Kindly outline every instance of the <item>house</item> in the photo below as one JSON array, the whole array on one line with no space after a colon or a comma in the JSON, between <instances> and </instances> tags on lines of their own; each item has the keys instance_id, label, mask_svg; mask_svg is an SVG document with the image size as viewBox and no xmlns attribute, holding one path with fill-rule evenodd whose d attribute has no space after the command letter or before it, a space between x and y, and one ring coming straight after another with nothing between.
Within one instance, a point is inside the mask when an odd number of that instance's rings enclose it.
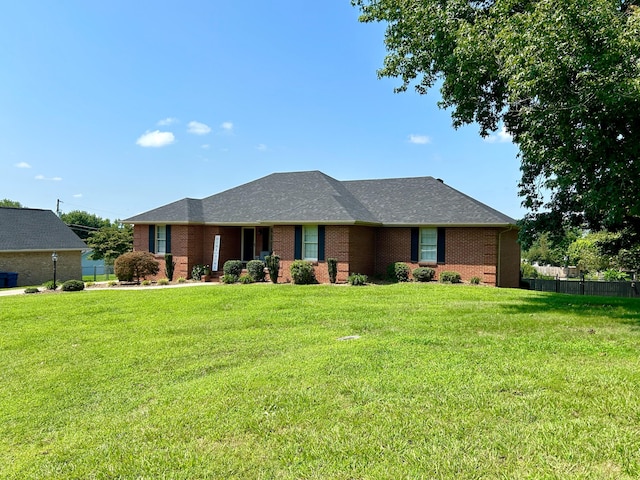
<instances>
[{"instance_id":1,"label":"house","mask_svg":"<svg viewBox=\"0 0 640 480\"><path fill-rule=\"evenodd\" d=\"M431 177L349 181L339 181L319 171L273 174L203 199L186 198L134 216L124 221L134 224L134 250L151 251L162 264L164 253L171 252L176 263L175 277L188 277L194 264L213 264L214 248L217 239L218 273L226 260L239 259L246 262L273 252L281 257L280 281L289 281L289 266L296 259L307 259L315 265L316 276L320 282L328 282L326 258L338 259L338 282L344 282L350 273L384 275L389 264L398 261L406 262L413 269L419 266L429 266L440 272L450 270L459 272L466 281L477 275L486 284L507 287L519 287L520 250L517 240L518 229L513 219ZM161 264L160 277L165 272Z\"/></svg>"},{"instance_id":2,"label":"house","mask_svg":"<svg viewBox=\"0 0 640 480\"><path fill-rule=\"evenodd\" d=\"M61 220L51 210L0 207L0 271L18 272L17 286L39 285L53 279L53 266L52 255L55 251L57 255L57 279L63 281L71 279L82 279L81 262L82 251L87 249L86 244Z\"/></svg>"}]
</instances>

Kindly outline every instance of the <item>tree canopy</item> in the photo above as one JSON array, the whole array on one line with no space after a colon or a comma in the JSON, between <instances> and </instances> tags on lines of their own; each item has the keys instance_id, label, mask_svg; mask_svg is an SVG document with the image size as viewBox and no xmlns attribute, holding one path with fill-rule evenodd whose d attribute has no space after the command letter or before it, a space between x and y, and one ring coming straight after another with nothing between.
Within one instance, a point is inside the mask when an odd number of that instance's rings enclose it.
<instances>
[{"instance_id":1,"label":"tree canopy","mask_svg":"<svg viewBox=\"0 0 640 480\"><path fill-rule=\"evenodd\" d=\"M96 231L101 228L111 226L111 223L109 219L104 219L94 214L89 213L85 211L75 210L68 213L62 213L60 216L61 220L69 226L81 239L86 240L89 236L91 232Z\"/></svg>"},{"instance_id":2,"label":"tree canopy","mask_svg":"<svg viewBox=\"0 0 640 480\"><path fill-rule=\"evenodd\" d=\"M0 207L7 207L20 208L24 208L23 206L20 202L11 200L6 198L1 200L0 201Z\"/></svg>"},{"instance_id":3,"label":"tree canopy","mask_svg":"<svg viewBox=\"0 0 640 480\"><path fill-rule=\"evenodd\" d=\"M523 232L536 234L542 231L563 231L563 226L582 226L594 230L624 231L633 234L640 231L640 141L640 9L636 0L351 0L360 9L362 22L387 21L385 41L388 52L378 76L400 78L402 82L396 91L403 91L412 85L423 95L441 81L441 108L450 108L454 127L476 122L483 137L505 126L519 149L522 176L519 186L529 225Z\"/></svg>"},{"instance_id":4,"label":"tree canopy","mask_svg":"<svg viewBox=\"0 0 640 480\"><path fill-rule=\"evenodd\" d=\"M133 247L133 227L130 225L124 225L118 226L114 225L101 228L97 231L91 233L86 241L87 245L94 250L91 256L93 260L105 259L106 263L111 264L116 258L125 253L132 251Z\"/></svg>"}]
</instances>

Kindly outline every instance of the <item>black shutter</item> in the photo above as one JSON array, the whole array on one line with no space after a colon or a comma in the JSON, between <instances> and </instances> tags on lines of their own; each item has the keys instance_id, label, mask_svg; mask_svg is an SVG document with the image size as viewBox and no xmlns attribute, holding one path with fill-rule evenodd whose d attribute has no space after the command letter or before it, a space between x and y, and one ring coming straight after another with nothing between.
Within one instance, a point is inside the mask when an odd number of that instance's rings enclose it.
<instances>
[{"instance_id":1,"label":"black shutter","mask_svg":"<svg viewBox=\"0 0 640 480\"><path fill-rule=\"evenodd\" d=\"M166 225L166 253L171 253L171 225Z\"/></svg>"},{"instance_id":2,"label":"black shutter","mask_svg":"<svg viewBox=\"0 0 640 480\"><path fill-rule=\"evenodd\" d=\"M151 253L155 253L155 225L149 225L149 252Z\"/></svg>"},{"instance_id":3,"label":"black shutter","mask_svg":"<svg viewBox=\"0 0 640 480\"><path fill-rule=\"evenodd\" d=\"M419 228L413 227L411 230L411 262L419 262Z\"/></svg>"},{"instance_id":4,"label":"black shutter","mask_svg":"<svg viewBox=\"0 0 640 480\"><path fill-rule=\"evenodd\" d=\"M296 225L295 228L294 243L295 241L294 248L294 259L299 260L297 259L302 259L302 225Z\"/></svg>"},{"instance_id":5,"label":"black shutter","mask_svg":"<svg viewBox=\"0 0 640 480\"><path fill-rule=\"evenodd\" d=\"M325 259L325 227L324 225L320 225L319 227L318 225L318 260L320 261L324 261Z\"/></svg>"},{"instance_id":6,"label":"black shutter","mask_svg":"<svg viewBox=\"0 0 640 480\"><path fill-rule=\"evenodd\" d=\"M445 263L445 246L446 242L445 235L446 229L443 227L439 227L437 230L437 263Z\"/></svg>"}]
</instances>

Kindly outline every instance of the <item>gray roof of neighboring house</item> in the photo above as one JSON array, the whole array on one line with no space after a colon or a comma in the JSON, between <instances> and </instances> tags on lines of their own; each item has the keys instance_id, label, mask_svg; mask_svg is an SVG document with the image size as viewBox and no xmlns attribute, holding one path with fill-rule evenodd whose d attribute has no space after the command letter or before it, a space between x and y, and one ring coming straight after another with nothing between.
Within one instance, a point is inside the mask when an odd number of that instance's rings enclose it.
<instances>
[{"instance_id":1,"label":"gray roof of neighboring house","mask_svg":"<svg viewBox=\"0 0 640 480\"><path fill-rule=\"evenodd\" d=\"M82 250L87 248L86 244L60 219L51 210L0 207L0 251L27 251Z\"/></svg>"},{"instance_id":2,"label":"gray roof of neighboring house","mask_svg":"<svg viewBox=\"0 0 640 480\"><path fill-rule=\"evenodd\" d=\"M515 220L460 192L431 177L426 177L349 181L339 181L319 171L276 173L200 200L186 198L124 220L129 223L160 223L257 224L292 224L296 223L402 225L515 225Z\"/></svg>"}]
</instances>

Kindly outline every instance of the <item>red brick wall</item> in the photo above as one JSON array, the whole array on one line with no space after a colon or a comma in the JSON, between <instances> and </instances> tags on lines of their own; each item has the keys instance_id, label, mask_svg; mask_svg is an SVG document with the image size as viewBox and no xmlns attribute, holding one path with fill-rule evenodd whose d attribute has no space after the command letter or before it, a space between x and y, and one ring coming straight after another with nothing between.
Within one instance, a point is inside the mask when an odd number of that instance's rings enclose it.
<instances>
[{"instance_id":1,"label":"red brick wall","mask_svg":"<svg viewBox=\"0 0 640 480\"><path fill-rule=\"evenodd\" d=\"M375 247L376 229L372 227L358 226L353 226L349 228L350 232L349 241L349 263L348 267L349 271L347 274L354 273L358 273L367 275L371 277L375 274L375 258L376 252Z\"/></svg>"}]
</instances>

